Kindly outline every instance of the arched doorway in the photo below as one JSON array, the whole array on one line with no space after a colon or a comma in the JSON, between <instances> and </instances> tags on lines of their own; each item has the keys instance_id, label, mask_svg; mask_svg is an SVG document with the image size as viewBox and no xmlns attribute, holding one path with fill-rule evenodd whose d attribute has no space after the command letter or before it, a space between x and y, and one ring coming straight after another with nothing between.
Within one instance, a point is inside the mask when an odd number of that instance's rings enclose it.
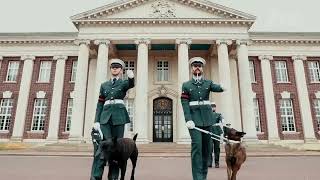
<instances>
[{"instance_id":1,"label":"arched doorway","mask_svg":"<svg viewBox=\"0 0 320 180\"><path fill-rule=\"evenodd\" d=\"M153 142L173 142L173 129L172 125L173 125L172 100L169 98L163 97L158 98L154 99L153 104Z\"/></svg>"}]
</instances>

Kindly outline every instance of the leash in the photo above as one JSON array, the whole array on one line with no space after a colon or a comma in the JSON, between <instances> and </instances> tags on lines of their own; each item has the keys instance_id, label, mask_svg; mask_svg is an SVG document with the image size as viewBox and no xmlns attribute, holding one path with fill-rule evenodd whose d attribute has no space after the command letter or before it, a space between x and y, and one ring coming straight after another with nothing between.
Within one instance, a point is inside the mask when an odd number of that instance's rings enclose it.
<instances>
[{"instance_id":1,"label":"leash","mask_svg":"<svg viewBox=\"0 0 320 180\"><path fill-rule=\"evenodd\" d=\"M212 133L212 132L207 131L197 127L192 128L196 130L197 130L203 133L207 134L211 136L211 140L212 139L219 141L220 143L227 142L236 143L240 143L242 142L226 139L228 138L222 137L217 135Z\"/></svg>"}]
</instances>

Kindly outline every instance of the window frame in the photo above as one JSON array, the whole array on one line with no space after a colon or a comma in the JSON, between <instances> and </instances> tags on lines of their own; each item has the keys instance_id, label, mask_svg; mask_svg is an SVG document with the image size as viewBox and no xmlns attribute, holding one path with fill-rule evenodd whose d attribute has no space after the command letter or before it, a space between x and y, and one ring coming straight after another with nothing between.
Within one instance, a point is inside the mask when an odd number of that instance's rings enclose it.
<instances>
[{"instance_id":1,"label":"window frame","mask_svg":"<svg viewBox=\"0 0 320 180\"><path fill-rule=\"evenodd\" d=\"M76 80L76 73L77 71L78 61L74 60L72 62L71 70L71 74L70 81L68 82L74 83Z\"/></svg>"},{"instance_id":2,"label":"window frame","mask_svg":"<svg viewBox=\"0 0 320 180\"><path fill-rule=\"evenodd\" d=\"M70 132L71 128L72 115L74 104L74 99L72 98L68 98L67 101L67 108L66 119L65 128L65 132Z\"/></svg>"},{"instance_id":3,"label":"window frame","mask_svg":"<svg viewBox=\"0 0 320 180\"><path fill-rule=\"evenodd\" d=\"M0 101L0 131L9 131L11 122L12 122L12 118L13 104L13 99L11 98L2 98ZM5 112L3 113L2 114L2 110L3 108ZM1 118L4 117L3 119Z\"/></svg>"},{"instance_id":4,"label":"window frame","mask_svg":"<svg viewBox=\"0 0 320 180\"><path fill-rule=\"evenodd\" d=\"M169 82L170 80L170 61L168 60L160 59L156 61L155 66L155 81L158 82ZM167 63L167 67L165 67L165 63ZM159 66L159 63L161 63L161 66ZM161 74L161 77L158 75ZM167 79L164 78L167 77Z\"/></svg>"},{"instance_id":5,"label":"window frame","mask_svg":"<svg viewBox=\"0 0 320 180\"><path fill-rule=\"evenodd\" d=\"M254 108L255 122L256 132L258 133L262 133L261 120L260 110L259 105L259 99L257 98L253 98Z\"/></svg>"},{"instance_id":6,"label":"window frame","mask_svg":"<svg viewBox=\"0 0 320 180\"><path fill-rule=\"evenodd\" d=\"M280 99L280 112L281 128L282 132L297 132L295 121L294 110L293 103L292 99L286 98L282 98L284 99ZM290 124L292 124L293 128L293 130L290 130ZM292 117L292 123L290 123L290 117ZM291 114L289 116L290 111L291 111ZM290 103L285 103L286 101ZM288 106L286 105L290 104L290 106ZM292 109L290 110L287 109L290 108ZM284 104L285 106L283 106ZM283 113L284 111L284 115Z\"/></svg>"},{"instance_id":7,"label":"window frame","mask_svg":"<svg viewBox=\"0 0 320 180\"><path fill-rule=\"evenodd\" d=\"M125 66L123 70L123 74L122 78L123 80L127 80L128 78L126 72L128 70L132 70L135 74L136 65L135 60L126 60L125 62L124 60ZM133 63L133 67L132 65Z\"/></svg>"},{"instance_id":8,"label":"window frame","mask_svg":"<svg viewBox=\"0 0 320 180\"><path fill-rule=\"evenodd\" d=\"M307 64L309 72L309 79L311 83L320 83L320 65L319 61L307 61Z\"/></svg>"},{"instance_id":9,"label":"window frame","mask_svg":"<svg viewBox=\"0 0 320 180\"><path fill-rule=\"evenodd\" d=\"M130 121L129 125L128 126L128 130L129 132L133 132L134 131L134 127L135 123L134 124L135 110L135 99L131 98L127 98L123 100L125 101L124 102L126 109L127 109Z\"/></svg>"},{"instance_id":10,"label":"window frame","mask_svg":"<svg viewBox=\"0 0 320 180\"><path fill-rule=\"evenodd\" d=\"M320 98L316 98L315 100L314 98L314 104L315 116L317 125L317 129L319 133L320 131Z\"/></svg>"},{"instance_id":11,"label":"window frame","mask_svg":"<svg viewBox=\"0 0 320 180\"><path fill-rule=\"evenodd\" d=\"M13 83L17 82L19 72L20 62L18 61L9 61L8 64L7 72L6 75L5 82L9 83ZM10 71L11 72L13 71L14 73L12 77L14 77L13 80L8 80L10 76L9 75ZM18 64L16 66L18 67L11 67L10 65L14 63Z\"/></svg>"},{"instance_id":12,"label":"window frame","mask_svg":"<svg viewBox=\"0 0 320 180\"><path fill-rule=\"evenodd\" d=\"M289 79L287 63L287 61L283 60L278 60L276 61L275 62L275 70L276 82L279 83L288 83L290 82ZM284 64L284 67L281 67L281 62L283 66ZM278 66L276 65L280 65L280 67Z\"/></svg>"},{"instance_id":13,"label":"window frame","mask_svg":"<svg viewBox=\"0 0 320 180\"><path fill-rule=\"evenodd\" d=\"M255 68L255 64L253 60L249 60L249 65L250 75L251 83L257 83L256 78Z\"/></svg>"},{"instance_id":14,"label":"window frame","mask_svg":"<svg viewBox=\"0 0 320 180\"><path fill-rule=\"evenodd\" d=\"M51 72L52 65L52 61L48 61L44 60L46 61L40 61L40 63L38 77L37 83L48 83L50 82ZM43 64L47 63L47 65L45 65Z\"/></svg>"},{"instance_id":15,"label":"window frame","mask_svg":"<svg viewBox=\"0 0 320 180\"><path fill-rule=\"evenodd\" d=\"M31 132L44 132L45 128L45 125L47 116L48 100L45 98L36 98L34 101L33 111L32 120L31 128ZM36 108L39 108L39 114L36 114ZM39 117L39 121L38 122L34 122L36 121L35 118L38 117ZM41 105L37 105L37 101L44 101L39 103ZM34 128L35 127L37 128Z\"/></svg>"}]
</instances>

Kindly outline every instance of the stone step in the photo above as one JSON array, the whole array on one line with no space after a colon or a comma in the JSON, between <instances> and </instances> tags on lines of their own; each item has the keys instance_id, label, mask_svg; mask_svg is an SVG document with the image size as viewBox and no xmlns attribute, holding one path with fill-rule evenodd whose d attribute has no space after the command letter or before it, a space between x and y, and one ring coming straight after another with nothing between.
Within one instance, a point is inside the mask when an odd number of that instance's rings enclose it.
<instances>
[{"instance_id":1,"label":"stone step","mask_svg":"<svg viewBox=\"0 0 320 180\"><path fill-rule=\"evenodd\" d=\"M190 153L191 149L191 145L189 144L164 143L151 143L149 144L139 144L137 145L140 153L145 153ZM92 152L93 148L92 144L69 144L58 143L54 144L49 144L32 148L33 150L37 151L60 152ZM248 152L273 152L271 151L278 152L288 152L297 151L295 150L287 147L277 146L279 145L261 144L247 144L246 148ZM222 144L221 147L221 152L224 152L224 148Z\"/></svg>"}]
</instances>

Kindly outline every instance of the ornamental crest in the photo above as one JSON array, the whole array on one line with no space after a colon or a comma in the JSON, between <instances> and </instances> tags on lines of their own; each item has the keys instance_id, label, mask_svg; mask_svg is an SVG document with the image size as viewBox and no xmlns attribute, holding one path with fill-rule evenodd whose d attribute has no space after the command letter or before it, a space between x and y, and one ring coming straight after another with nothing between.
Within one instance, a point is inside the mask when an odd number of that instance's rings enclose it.
<instances>
[{"instance_id":1,"label":"ornamental crest","mask_svg":"<svg viewBox=\"0 0 320 180\"><path fill-rule=\"evenodd\" d=\"M157 1L150 6L154 9L152 9L152 13L150 15L151 17L156 18L174 18L176 17L175 12L174 5L164 0L160 0L158 1Z\"/></svg>"}]
</instances>

